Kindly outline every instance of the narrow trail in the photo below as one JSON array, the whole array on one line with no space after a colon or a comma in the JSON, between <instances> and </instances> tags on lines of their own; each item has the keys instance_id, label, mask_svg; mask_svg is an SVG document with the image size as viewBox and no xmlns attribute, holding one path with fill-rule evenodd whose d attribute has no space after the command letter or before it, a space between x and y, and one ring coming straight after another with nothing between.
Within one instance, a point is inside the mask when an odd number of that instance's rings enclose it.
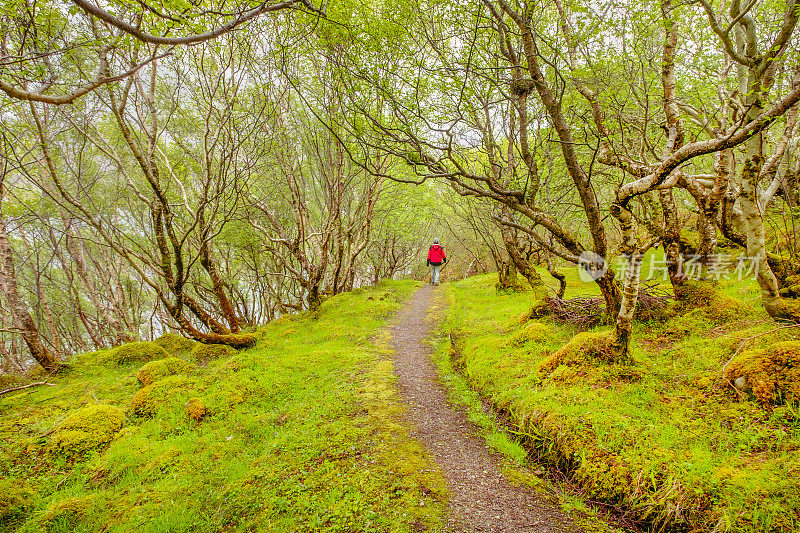
<instances>
[{"instance_id":1,"label":"narrow trail","mask_svg":"<svg viewBox=\"0 0 800 533\"><path fill-rule=\"evenodd\" d=\"M511 485L501 473L500 459L492 454L464 413L450 405L439 379L426 342L431 333L432 325L428 319L428 312L434 292L433 286L427 285L414 294L409 302L398 314L391 328L395 368L401 392L409 408L408 417L414 428L412 435L423 443L444 474L450 493L450 505L447 522L448 532L537 532L581 532L562 511L528 488Z\"/></svg>"}]
</instances>

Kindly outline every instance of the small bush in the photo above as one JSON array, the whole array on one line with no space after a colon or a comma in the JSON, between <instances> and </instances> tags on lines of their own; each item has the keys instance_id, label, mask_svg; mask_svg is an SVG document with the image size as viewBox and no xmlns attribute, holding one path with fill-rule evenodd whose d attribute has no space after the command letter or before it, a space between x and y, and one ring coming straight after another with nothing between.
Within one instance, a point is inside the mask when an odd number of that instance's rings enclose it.
<instances>
[{"instance_id":1,"label":"small bush","mask_svg":"<svg viewBox=\"0 0 800 533\"><path fill-rule=\"evenodd\" d=\"M133 397L131 401L131 407L136 415L147 417L154 415L159 407L168 403L176 397L192 389L194 382L184 376L174 375L159 380L139 390Z\"/></svg>"},{"instance_id":2,"label":"small bush","mask_svg":"<svg viewBox=\"0 0 800 533\"><path fill-rule=\"evenodd\" d=\"M169 354L160 346L152 342L133 342L121 346L109 351L101 353L97 360L102 364L109 365L122 366L134 362L147 362L169 357Z\"/></svg>"},{"instance_id":3,"label":"small bush","mask_svg":"<svg viewBox=\"0 0 800 533\"><path fill-rule=\"evenodd\" d=\"M60 454L70 458L83 455L88 451L99 448L111 442L116 434L122 427L125 417L124 412L119 408L108 405L97 404L83 408L69 416L53 434L48 445L48 451L55 454Z\"/></svg>"},{"instance_id":4,"label":"small bush","mask_svg":"<svg viewBox=\"0 0 800 533\"><path fill-rule=\"evenodd\" d=\"M175 333L165 333L165 334L153 341L153 343L163 348L165 351L174 356L184 356L190 352L198 343L192 340Z\"/></svg>"},{"instance_id":5,"label":"small bush","mask_svg":"<svg viewBox=\"0 0 800 533\"><path fill-rule=\"evenodd\" d=\"M213 359L228 357L236 353L235 349L226 345L197 343L190 355L190 359L200 365L204 365Z\"/></svg>"},{"instance_id":6,"label":"small bush","mask_svg":"<svg viewBox=\"0 0 800 533\"><path fill-rule=\"evenodd\" d=\"M23 519L34 508L34 492L27 486L23 480L17 479L9 479L0 481L0 530L3 525L14 526Z\"/></svg>"},{"instance_id":7,"label":"small bush","mask_svg":"<svg viewBox=\"0 0 800 533\"><path fill-rule=\"evenodd\" d=\"M136 375L141 386L148 386L168 376L189 373L195 366L181 359L173 357L167 357L169 358L152 361L146 364L138 371Z\"/></svg>"},{"instance_id":8,"label":"small bush","mask_svg":"<svg viewBox=\"0 0 800 533\"><path fill-rule=\"evenodd\" d=\"M800 341L789 341L773 344L765 350L751 350L740 355L729 364L725 371L725 378L746 392L750 393L761 403L765 405L781 404L791 401L800 400Z\"/></svg>"}]
</instances>

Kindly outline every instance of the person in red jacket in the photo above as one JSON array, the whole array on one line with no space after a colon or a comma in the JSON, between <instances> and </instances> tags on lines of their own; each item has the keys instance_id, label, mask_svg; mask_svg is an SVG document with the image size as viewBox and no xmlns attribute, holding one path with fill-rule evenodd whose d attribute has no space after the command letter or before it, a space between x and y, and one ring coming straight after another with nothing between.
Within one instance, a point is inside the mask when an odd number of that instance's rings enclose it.
<instances>
[{"instance_id":1,"label":"person in red jacket","mask_svg":"<svg viewBox=\"0 0 800 533\"><path fill-rule=\"evenodd\" d=\"M427 259L427 265L431 267L431 284L435 285L439 285L439 275L441 267L447 260L444 248L440 246L438 238L434 238L432 244L429 249Z\"/></svg>"}]
</instances>

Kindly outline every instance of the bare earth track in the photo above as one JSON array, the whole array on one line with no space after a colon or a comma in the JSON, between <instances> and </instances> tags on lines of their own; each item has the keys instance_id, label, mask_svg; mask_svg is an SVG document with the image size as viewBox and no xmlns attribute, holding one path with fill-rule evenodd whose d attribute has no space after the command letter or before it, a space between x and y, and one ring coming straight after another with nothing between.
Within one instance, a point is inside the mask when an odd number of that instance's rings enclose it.
<instances>
[{"instance_id":1,"label":"bare earth track","mask_svg":"<svg viewBox=\"0 0 800 533\"><path fill-rule=\"evenodd\" d=\"M431 333L432 325L427 318L434 289L428 285L416 292L407 305L399 312L391 329L395 368L401 391L409 408L408 417L414 428L413 436L422 442L444 474L450 493L450 506L447 522L447 530L457 532L536 532L581 532L566 515L539 495L525 487L511 485L501 473L500 459L492 454L481 438L476 437L477 430L467 419L465 414L449 404L430 356L430 349L426 343Z\"/></svg>"}]
</instances>

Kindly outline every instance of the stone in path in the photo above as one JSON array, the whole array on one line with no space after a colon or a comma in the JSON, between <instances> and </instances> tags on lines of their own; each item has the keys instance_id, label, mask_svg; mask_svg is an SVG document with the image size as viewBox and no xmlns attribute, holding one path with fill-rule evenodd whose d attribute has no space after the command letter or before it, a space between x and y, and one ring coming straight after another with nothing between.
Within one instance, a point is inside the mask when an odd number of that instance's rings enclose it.
<instances>
[{"instance_id":1,"label":"stone in path","mask_svg":"<svg viewBox=\"0 0 800 533\"><path fill-rule=\"evenodd\" d=\"M414 428L412 435L423 443L444 474L450 493L450 505L447 521L447 530L457 532L528 533L563 532L575 533L580 531L562 511L529 488L511 485L501 473L500 459L492 454L483 440L474 436L477 432L464 413L450 405L430 356L430 348L426 343L433 327L427 317L434 288L427 285L418 291L398 314L391 328L395 367L400 389L408 406L408 418Z\"/></svg>"}]
</instances>

